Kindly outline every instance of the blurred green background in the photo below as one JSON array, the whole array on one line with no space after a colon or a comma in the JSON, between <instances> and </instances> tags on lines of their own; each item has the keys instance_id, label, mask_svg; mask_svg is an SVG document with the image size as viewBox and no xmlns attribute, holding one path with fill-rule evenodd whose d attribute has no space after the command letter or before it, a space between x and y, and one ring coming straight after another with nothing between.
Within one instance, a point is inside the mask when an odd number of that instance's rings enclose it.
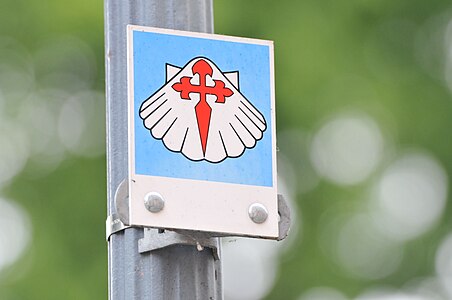
<instances>
[{"instance_id":1,"label":"blurred green background","mask_svg":"<svg viewBox=\"0 0 452 300\"><path fill-rule=\"evenodd\" d=\"M449 186L452 167L452 4L444 0L292 1L218 1L214 2L215 33L275 40L279 189L290 200L295 217L290 239L282 243L244 239L224 239L225 299L286 299L309 300L380 299L452 299L452 224ZM105 237L106 199L103 2L82 0L71 2L48 0L34 1L0 0L0 299L107 299L107 255Z\"/></svg>"}]
</instances>

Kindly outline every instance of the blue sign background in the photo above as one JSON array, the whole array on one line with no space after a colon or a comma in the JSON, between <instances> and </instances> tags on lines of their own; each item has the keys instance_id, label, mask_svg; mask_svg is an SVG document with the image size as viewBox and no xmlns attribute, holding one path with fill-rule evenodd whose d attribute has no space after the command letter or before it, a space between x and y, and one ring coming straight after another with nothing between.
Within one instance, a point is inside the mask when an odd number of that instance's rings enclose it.
<instances>
[{"instance_id":1,"label":"blue sign background","mask_svg":"<svg viewBox=\"0 0 452 300\"><path fill-rule=\"evenodd\" d=\"M271 107L270 46L227 41L223 41L138 31L133 31L134 100L135 136L135 174L200 180L273 187L272 165ZM239 84L241 93L263 114L267 123L267 128L262 138L254 148L245 150L244 154L238 158L227 158L223 162L214 164L204 161L195 162L188 159L181 154L172 152L165 148L161 140L154 139L148 130L144 126L138 112L142 102L164 85L166 76L166 63L182 67L193 58L198 56L203 56L209 58L219 67L222 72L239 71Z\"/></svg>"}]
</instances>

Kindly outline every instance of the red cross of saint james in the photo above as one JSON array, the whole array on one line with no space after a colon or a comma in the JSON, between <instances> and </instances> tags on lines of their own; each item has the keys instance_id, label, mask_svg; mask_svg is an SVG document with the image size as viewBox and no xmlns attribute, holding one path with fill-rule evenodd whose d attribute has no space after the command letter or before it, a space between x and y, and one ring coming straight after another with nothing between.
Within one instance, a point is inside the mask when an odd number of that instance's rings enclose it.
<instances>
[{"instance_id":1,"label":"red cross of saint james","mask_svg":"<svg viewBox=\"0 0 452 300\"><path fill-rule=\"evenodd\" d=\"M201 59L192 66L192 71L193 75L198 74L199 76L199 85L194 85L189 81L194 77L183 76L180 81L172 85L172 87L175 91L179 92L182 99L190 100L189 93L199 93L200 99L195 108L195 110L201 143L204 156L206 151L212 109L207 102L207 95L213 95L217 97L215 103L225 103L225 98L233 95L233 91L225 86L224 82L220 80L214 80L214 86L207 86L206 81L207 75L212 76L213 72L212 68L205 60Z\"/></svg>"}]
</instances>

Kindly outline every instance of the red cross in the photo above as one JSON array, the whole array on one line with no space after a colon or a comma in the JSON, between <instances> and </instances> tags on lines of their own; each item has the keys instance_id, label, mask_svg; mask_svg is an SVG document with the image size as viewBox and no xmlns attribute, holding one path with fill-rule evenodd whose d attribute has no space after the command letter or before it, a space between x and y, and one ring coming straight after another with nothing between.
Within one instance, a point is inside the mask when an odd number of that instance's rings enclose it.
<instances>
[{"instance_id":1,"label":"red cross","mask_svg":"<svg viewBox=\"0 0 452 300\"><path fill-rule=\"evenodd\" d=\"M213 71L210 65L204 60L200 58L192 67L192 71L193 75L198 74L199 76L199 85L194 85L189 81L193 78L185 76L180 79L180 81L172 85L172 87L175 91L179 92L182 99L190 100L189 93L198 93L200 96L200 100L195 107L195 109L202 148L205 156L206 151L207 141L210 124L211 112L212 110L206 100L206 95L212 95L216 96L216 103L225 103L225 98L231 96L234 92L230 89L225 87L225 83L220 80L214 80L214 86L206 86L206 79L207 75L212 76Z\"/></svg>"}]
</instances>

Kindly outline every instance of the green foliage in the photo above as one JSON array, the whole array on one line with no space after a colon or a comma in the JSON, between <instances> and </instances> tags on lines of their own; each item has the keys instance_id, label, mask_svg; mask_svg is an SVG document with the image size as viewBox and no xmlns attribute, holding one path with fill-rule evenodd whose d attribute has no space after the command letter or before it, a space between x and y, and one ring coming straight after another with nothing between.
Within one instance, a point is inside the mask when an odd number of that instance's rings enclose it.
<instances>
[{"instance_id":1,"label":"green foliage","mask_svg":"<svg viewBox=\"0 0 452 300\"><path fill-rule=\"evenodd\" d=\"M378 125L385 139L384 156L371 175L357 184L341 185L321 178L315 188L305 191L296 190L304 179L294 179L296 208L301 220L297 239L281 258L276 284L266 299L297 299L304 291L317 286L330 286L351 298L374 286L388 286L398 289L413 279L435 275L435 251L452 226L450 218L451 206L447 205L435 225L424 233L402 243L403 257L395 270L386 276L371 279L356 276L324 250L321 241L326 224L336 217L346 219L366 209L370 191L387 166L407 149L423 149L437 160L450 177L452 173L452 103L451 99L452 79L445 76L451 57L447 58L447 25L452 18L450 3L442 0L424 1L355 0L345 1L245 1L231 0L214 2L215 33L274 40L275 44L277 123L279 133L294 130L306 133L306 144L328 118L344 111L353 110L369 116ZM104 155L88 158L70 152L56 170L40 176L30 161L7 187L0 189L0 195L19 203L31 216L32 242L22 258L0 274L0 299L105 299L107 295L107 252L104 234L104 222L106 215L106 168ZM74 36L91 46L97 71L90 88L102 92L104 87L104 63L103 8L101 1L24 1L0 0L0 36L13 38L33 55L48 40L62 35ZM280 150L293 167L309 165L309 153L301 160L301 150L281 142ZM294 170L297 177L301 178L306 169ZM0 55L0 67L7 61Z\"/></svg>"}]
</instances>

